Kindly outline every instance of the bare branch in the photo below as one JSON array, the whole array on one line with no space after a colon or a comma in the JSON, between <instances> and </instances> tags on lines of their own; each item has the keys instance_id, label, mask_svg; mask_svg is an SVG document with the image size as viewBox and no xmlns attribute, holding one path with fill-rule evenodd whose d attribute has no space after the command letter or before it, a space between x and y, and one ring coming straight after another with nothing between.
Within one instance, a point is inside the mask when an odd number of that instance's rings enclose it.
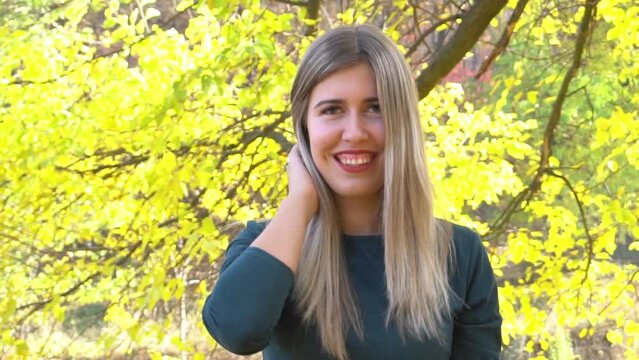
<instances>
[{"instance_id":1,"label":"bare branch","mask_svg":"<svg viewBox=\"0 0 639 360\"><path fill-rule=\"evenodd\" d=\"M273 0L276 2L290 5L297 6L306 6L309 4L306 2L302 1L298 1L280 0Z\"/></svg>"},{"instance_id":2,"label":"bare branch","mask_svg":"<svg viewBox=\"0 0 639 360\"><path fill-rule=\"evenodd\" d=\"M592 237L585 213L584 209L583 204L577 192L568 179L563 175L557 173L553 171L548 171L548 174L554 177L556 177L564 181L564 182L569 189L573 196L578 206L581 221L584 227L585 234L588 241L588 248L587 259L584 277L581 282L580 289L586 282L594 254L594 238ZM579 307L579 300L577 303Z\"/></svg>"},{"instance_id":3,"label":"bare branch","mask_svg":"<svg viewBox=\"0 0 639 360\"><path fill-rule=\"evenodd\" d=\"M441 19L435 23L430 27L420 34L420 36L406 52L405 57L410 57L419 47L428 35L432 33L440 26L448 22L454 21L462 17L462 14L457 14L452 16ZM419 25L416 26L419 28Z\"/></svg>"},{"instance_id":4,"label":"bare branch","mask_svg":"<svg viewBox=\"0 0 639 360\"><path fill-rule=\"evenodd\" d=\"M483 62L475 76L478 80L488 69L499 55L504 52L509 42L515 27L521 16L529 0L519 0L515 8L508 21L506 26L501 35L500 39L493 49L488 57Z\"/></svg>"}]
</instances>

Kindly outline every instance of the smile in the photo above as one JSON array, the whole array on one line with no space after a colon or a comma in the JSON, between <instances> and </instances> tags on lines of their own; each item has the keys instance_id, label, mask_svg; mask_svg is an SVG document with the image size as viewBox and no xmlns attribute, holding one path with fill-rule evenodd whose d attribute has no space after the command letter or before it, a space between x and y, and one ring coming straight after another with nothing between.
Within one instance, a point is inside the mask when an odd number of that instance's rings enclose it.
<instances>
[{"instance_id":1,"label":"smile","mask_svg":"<svg viewBox=\"0 0 639 360\"><path fill-rule=\"evenodd\" d=\"M372 154L359 154L355 155L349 154L341 154L336 156L337 160L341 163L347 165L357 165L368 164L372 159Z\"/></svg>"},{"instance_id":2,"label":"smile","mask_svg":"<svg viewBox=\"0 0 639 360\"><path fill-rule=\"evenodd\" d=\"M369 151L357 150L352 151L346 151L334 154L334 158L339 166L345 171L349 173L360 173L368 171L373 165L373 161L377 155L373 152Z\"/></svg>"}]
</instances>

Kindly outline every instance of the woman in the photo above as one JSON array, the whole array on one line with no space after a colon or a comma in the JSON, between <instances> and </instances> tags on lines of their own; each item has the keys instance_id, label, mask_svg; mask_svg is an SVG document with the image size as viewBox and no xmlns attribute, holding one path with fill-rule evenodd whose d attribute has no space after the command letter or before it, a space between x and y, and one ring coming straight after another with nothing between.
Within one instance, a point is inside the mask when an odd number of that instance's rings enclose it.
<instances>
[{"instance_id":1,"label":"woman","mask_svg":"<svg viewBox=\"0 0 639 360\"><path fill-rule=\"evenodd\" d=\"M335 28L313 42L300 66L292 90L292 115L298 143L289 154L289 194L282 202L275 217L268 222L250 222L230 245L216 286L204 305L203 321L210 334L224 347L237 354L251 354L262 350L265 360L298 359L498 359L501 345L500 317L494 276L479 237L468 229L434 219L433 196L423 149L424 141L417 110L416 88L409 69L397 47L379 30L371 25Z\"/></svg>"}]
</instances>

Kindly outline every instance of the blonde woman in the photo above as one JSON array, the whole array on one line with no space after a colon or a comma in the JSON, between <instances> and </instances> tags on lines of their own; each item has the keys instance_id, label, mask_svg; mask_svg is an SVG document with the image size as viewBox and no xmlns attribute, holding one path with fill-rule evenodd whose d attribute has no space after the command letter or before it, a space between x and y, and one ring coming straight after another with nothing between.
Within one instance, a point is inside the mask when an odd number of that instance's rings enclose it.
<instances>
[{"instance_id":1,"label":"blonde woman","mask_svg":"<svg viewBox=\"0 0 639 360\"><path fill-rule=\"evenodd\" d=\"M498 359L501 346L500 318L495 280L485 251L477 234L465 228L435 219L433 213L433 192L427 171L422 130L418 115L415 83L402 55L390 39L372 25L335 28L316 40L309 49L300 66L292 88L292 115L298 143L289 154L289 192L272 220L260 222L251 221L229 246L219 279L203 310L203 321L210 334L224 347L237 354L250 354L262 351L265 360L311 359L367 360L388 359Z\"/></svg>"}]
</instances>

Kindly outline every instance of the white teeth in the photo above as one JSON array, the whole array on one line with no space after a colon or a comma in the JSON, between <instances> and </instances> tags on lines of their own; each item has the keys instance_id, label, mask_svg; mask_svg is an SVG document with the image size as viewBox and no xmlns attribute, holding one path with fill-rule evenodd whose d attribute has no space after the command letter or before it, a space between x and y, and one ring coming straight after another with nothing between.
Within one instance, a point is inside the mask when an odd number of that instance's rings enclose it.
<instances>
[{"instance_id":1,"label":"white teeth","mask_svg":"<svg viewBox=\"0 0 639 360\"><path fill-rule=\"evenodd\" d=\"M359 165L369 163L371 159L369 157L363 158L344 158L338 157L338 160L342 163L348 165Z\"/></svg>"}]
</instances>

